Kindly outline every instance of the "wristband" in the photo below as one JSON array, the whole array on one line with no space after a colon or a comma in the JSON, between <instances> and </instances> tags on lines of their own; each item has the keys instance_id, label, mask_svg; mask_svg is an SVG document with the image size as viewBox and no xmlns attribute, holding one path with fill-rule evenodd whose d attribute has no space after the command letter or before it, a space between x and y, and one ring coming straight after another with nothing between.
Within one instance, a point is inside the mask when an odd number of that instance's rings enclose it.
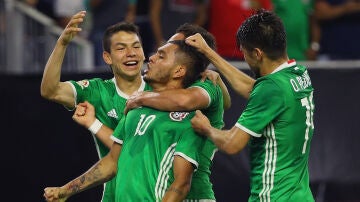
<instances>
[{"instance_id":1,"label":"wristband","mask_svg":"<svg viewBox=\"0 0 360 202\"><path fill-rule=\"evenodd\" d=\"M312 50L317 51L321 50L320 49L320 44L317 42L312 42L310 46Z\"/></svg>"},{"instance_id":2,"label":"wristband","mask_svg":"<svg viewBox=\"0 0 360 202\"><path fill-rule=\"evenodd\" d=\"M95 119L95 120L92 124L88 129L93 135L94 135L99 131L103 124L97 119Z\"/></svg>"}]
</instances>

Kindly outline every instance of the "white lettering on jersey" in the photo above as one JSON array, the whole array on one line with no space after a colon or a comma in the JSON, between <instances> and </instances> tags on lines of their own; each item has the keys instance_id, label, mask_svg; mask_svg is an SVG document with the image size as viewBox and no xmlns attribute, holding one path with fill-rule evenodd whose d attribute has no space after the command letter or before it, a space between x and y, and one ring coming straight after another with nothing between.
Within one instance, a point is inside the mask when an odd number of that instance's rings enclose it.
<instances>
[{"instance_id":1,"label":"white lettering on jersey","mask_svg":"<svg viewBox=\"0 0 360 202\"><path fill-rule=\"evenodd\" d=\"M310 86L311 86L311 81L307 71L306 71L302 74L304 75L298 76L294 79L290 79L290 82L295 92L297 92L301 90L305 89Z\"/></svg>"}]
</instances>

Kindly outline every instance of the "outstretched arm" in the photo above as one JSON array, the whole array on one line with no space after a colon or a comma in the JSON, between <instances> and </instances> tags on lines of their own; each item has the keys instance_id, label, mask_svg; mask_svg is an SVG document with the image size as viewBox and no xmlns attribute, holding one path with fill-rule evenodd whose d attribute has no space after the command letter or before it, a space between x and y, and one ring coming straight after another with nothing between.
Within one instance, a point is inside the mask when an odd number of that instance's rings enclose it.
<instances>
[{"instance_id":1,"label":"outstretched arm","mask_svg":"<svg viewBox=\"0 0 360 202\"><path fill-rule=\"evenodd\" d=\"M234 90L239 94L247 99L248 99L253 88L255 80L229 63L208 46L202 36L198 33L187 38L186 39L186 43L198 49L202 53L208 57L214 66L219 70L222 75L224 75L227 80Z\"/></svg>"},{"instance_id":2,"label":"outstretched arm","mask_svg":"<svg viewBox=\"0 0 360 202\"><path fill-rule=\"evenodd\" d=\"M61 187L48 187L44 189L44 196L47 201L65 201L71 196L101 184L111 179L116 175L117 169L117 163L121 150L121 144L114 143L109 153L105 157L100 160L86 172L80 176Z\"/></svg>"},{"instance_id":3,"label":"outstretched arm","mask_svg":"<svg viewBox=\"0 0 360 202\"><path fill-rule=\"evenodd\" d=\"M162 202L180 202L184 200L190 190L191 184L192 175L194 171L194 166L188 161L182 157L176 155L174 158L174 181L169 187L164 196L162 200Z\"/></svg>"},{"instance_id":4,"label":"outstretched arm","mask_svg":"<svg viewBox=\"0 0 360 202\"><path fill-rule=\"evenodd\" d=\"M88 129L89 129L91 133L97 137L101 142L109 148L111 148L113 141L110 137L113 133L112 129L102 124L95 116L95 107L88 102L86 101L78 104L75 111L73 116L72 117L74 121Z\"/></svg>"},{"instance_id":5,"label":"outstretched arm","mask_svg":"<svg viewBox=\"0 0 360 202\"><path fill-rule=\"evenodd\" d=\"M73 91L70 85L64 82L60 82L61 68L67 47L71 41L82 29L77 26L84 20L85 15L86 11L81 11L74 15L71 19L59 38L48 60L44 70L41 85L41 96L45 98L56 102L71 108L75 106L75 103Z\"/></svg>"},{"instance_id":6,"label":"outstretched arm","mask_svg":"<svg viewBox=\"0 0 360 202\"><path fill-rule=\"evenodd\" d=\"M205 136L209 137L219 149L229 154L235 154L243 150L247 144L250 139L250 135L244 131L234 126L234 127L229 130L220 130L215 128L211 126L209 121L206 116L201 113L201 111L197 110L196 115L192 118L191 122L192 126L196 132Z\"/></svg>"}]
</instances>

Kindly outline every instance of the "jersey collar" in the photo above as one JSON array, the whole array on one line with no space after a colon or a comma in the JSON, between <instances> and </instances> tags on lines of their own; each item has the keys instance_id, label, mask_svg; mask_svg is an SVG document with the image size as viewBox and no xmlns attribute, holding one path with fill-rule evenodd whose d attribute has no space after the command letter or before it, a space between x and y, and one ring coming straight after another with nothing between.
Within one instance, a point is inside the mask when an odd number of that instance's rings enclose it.
<instances>
[{"instance_id":1,"label":"jersey collar","mask_svg":"<svg viewBox=\"0 0 360 202\"><path fill-rule=\"evenodd\" d=\"M121 91L117 85L115 78L116 77L112 78L113 83L115 84L116 90L119 96L124 97L122 98L128 99L129 97L129 95L128 95L122 91ZM146 83L145 82L143 79L142 75L141 78L141 84L138 90L136 91L144 91Z\"/></svg>"},{"instance_id":2,"label":"jersey collar","mask_svg":"<svg viewBox=\"0 0 360 202\"><path fill-rule=\"evenodd\" d=\"M294 59L290 59L292 60L287 60L289 61L285 62L276 68L271 74L279 71L286 68L296 65L296 61Z\"/></svg>"}]
</instances>

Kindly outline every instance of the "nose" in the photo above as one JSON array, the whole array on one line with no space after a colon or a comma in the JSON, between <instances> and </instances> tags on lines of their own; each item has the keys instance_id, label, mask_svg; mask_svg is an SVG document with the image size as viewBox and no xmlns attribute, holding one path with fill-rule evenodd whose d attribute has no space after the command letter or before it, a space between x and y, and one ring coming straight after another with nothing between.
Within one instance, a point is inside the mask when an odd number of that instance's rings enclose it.
<instances>
[{"instance_id":1,"label":"nose","mask_svg":"<svg viewBox=\"0 0 360 202\"><path fill-rule=\"evenodd\" d=\"M131 56L129 57L134 56L136 55L136 52L134 48L130 47L128 48L127 49L127 56Z\"/></svg>"},{"instance_id":2,"label":"nose","mask_svg":"<svg viewBox=\"0 0 360 202\"><path fill-rule=\"evenodd\" d=\"M155 59L155 54L149 57L149 63L153 63Z\"/></svg>"}]
</instances>

